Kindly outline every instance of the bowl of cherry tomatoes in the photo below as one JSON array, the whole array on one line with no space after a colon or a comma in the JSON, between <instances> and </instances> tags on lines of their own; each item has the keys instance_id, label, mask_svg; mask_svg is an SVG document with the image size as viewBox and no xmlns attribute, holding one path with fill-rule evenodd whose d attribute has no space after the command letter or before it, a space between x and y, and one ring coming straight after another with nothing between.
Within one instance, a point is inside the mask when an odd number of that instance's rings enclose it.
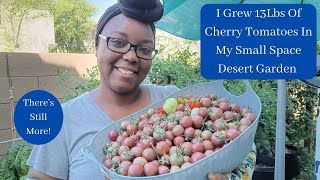
<instances>
[{"instance_id":1,"label":"bowl of cherry tomatoes","mask_svg":"<svg viewBox=\"0 0 320 180\"><path fill-rule=\"evenodd\" d=\"M102 129L95 135L90 144L82 148L82 152L99 166L104 174L112 179L184 179L188 180L201 179L207 179L208 172L216 172L225 173L230 172L238 166L245 158L251 149L253 144L261 110L261 103L260 99L252 89L248 81L244 81L246 88L246 92L240 96L236 96L230 93L224 88L222 79L208 83L202 83L179 90L166 98L112 124Z\"/></svg>"}]
</instances>

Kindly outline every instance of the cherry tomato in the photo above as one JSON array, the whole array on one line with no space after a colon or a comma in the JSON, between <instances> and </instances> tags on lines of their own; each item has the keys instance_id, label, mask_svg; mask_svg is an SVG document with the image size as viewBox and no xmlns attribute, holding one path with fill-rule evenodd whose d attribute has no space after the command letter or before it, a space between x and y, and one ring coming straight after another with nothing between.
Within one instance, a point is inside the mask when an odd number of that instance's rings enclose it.
<instances>
[{"instance_id":1,"label":"cherry tomato","mask_svg":"<svg viewBox=\"0 0 320 180\"><path fill-rule=\"evenodd\" d=\"M163 115L165 115L165 112L163 108L161 106L159 109L158 107L157 113Z\"/></svg>"}]
</instances>

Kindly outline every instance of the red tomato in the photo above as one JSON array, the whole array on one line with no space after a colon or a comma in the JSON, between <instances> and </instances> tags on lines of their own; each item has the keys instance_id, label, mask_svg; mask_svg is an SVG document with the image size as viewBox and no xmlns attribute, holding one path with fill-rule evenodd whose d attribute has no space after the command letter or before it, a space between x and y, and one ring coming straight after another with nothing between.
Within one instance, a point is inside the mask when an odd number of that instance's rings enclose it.
<instances>
[{"instance_id":1,"label":"red tomato","mask_svg":"<svg viewBox=\"0 0 320 180\"><path fill-rule=\"evenodd\" d=\"M249 126L247 125L240 125L239 128L239 132L241 133L245 131Z\"/></svg>"},{"instance_id":2,"label":"red tomato","mask_svg":"<svg viewBox=\"0 0 320 180\"><path fill-rule=\"evenodd\" d=\"M138 164L133 164L129 167L128 172L128 176L143 176L144 174L144 170L143 166L142 166Z\"/></svg>"},{"instance_id":3,"label":"red tomato","mask_svg":"<svg viewBox=\"0 0 320 180\"><path fill-rule=\"evenodd\" d=\"M166 114L163 108L161 107L159 107L157 111L158 114L165 115Z\"/></svg>"},{"instance_id":4,"label":"red tomato","mask_svg":"<svg viewBox=\"0 0 320 180\"><path fill-rule=\"evenodd\" d=\"M195 130L193 127L189 127L185 129L184 132L185 137L187 137L191 139L192 138L194 138Z\"/></svg>"},{"instance_id":5,"label":"red tomato","mask_svg":"<svg viewBox=\"0 0 320 180\"><path fill-rule=\"evenodd\" d=\"M178 104L177 111L184 111L185 107L184 104Z\"/></svg>"},{"instance_id":6,"label":"red tomato","mask_svg":"<svg viewBox=\"0 0 320 180\"><path fill-rule=\"evenodd\" d=\"M155 149L156 149L156 153L162 156L162 155L167 154L168 154L170 148L168 144L166 143L168 142L163 141L159 141L161 142L158 142Z\"/></svg>"},{"instance_id":7,"label":"red tomato","mask_svg":"<svg viewBox=\"0 0 320 180\"><path fill-rule=\"evenodd\" d=\"M144 146L144 148L148 148L153 146L151 145L155 145L155 141L154 138L150 137L149 137L145 139L141 139L143 140L141 141Z\"/></svg>"},{"instance_id":8,"label":"red tomato","mask_svg":"<svg viewBox=\"0 0 320 180\"><path fill-rule=\"evenodd\" d=\"M191 109L195 108L195 103L193 102L188 102L188 107Z\"/></svg>"},{"instance_id":9,"label":"red tomato","mask_svg":"<svg viewBox=\"0 0 320 180\"><path fill-rule=\"evenodd\" d=\"M160 162L158 160L154 160L150 162L152 163L158 168L160 166Z\"/></svg>"},{"instance_id":10,"label":"red tomato","mask_svg":"<svg viewBox=\"0 0 320 180\"><path fill-rule=\"evenodd\" d=\"M191 163L195 163L200 160L206 157L205 156L203 153L199 152L195 152L191 157Z\"/></svg>"},{"instance_id":11,"label":"red tomato","mask_svg":"<svg viewBox=\"0 0 320 180\"><path fill-rule=\"evenodd\" d=\"M158 157L156 157L156 152L152 149L154 148L147 148L143 151L142 156L144 158L149 162L154 160Z\"/></svg>"},{"instance_id":12,"label":"red tomato","mask_svg":"<svg viewBox=\"0 0 320 180\"><path fill-rule=\"evenodd\" d=\"M153 131L151 127L151 126L145 126L143 129L143 133L149 135L150 137L153 133Z\"/></svg>"},{"instance_id":13,"label":"red tomato","mask_svg":"<svg viewBox=\"0 0 320 180\"><path fill-rule=\"evenodd\" d=\"M139 130L143 130L143 128L149 124L147 119L145 119L141 120L138 124L138 128Z\"/></svg>"},{"instance_id":14,"label":"red tomato","mask_svg":"<svg viewBox=\"0 0 320 180\"><path fill-rule=\"evenodd\" d=\"M242 118L240 121L240 125L246 125L250 126L252 122L252 121L246 118Z\"/></svg>"},{"instance_id":15,"label":"red tomato","mask_svg":"<svg viewBox=\"0 0 320 180\"><path fill-rule=\"evenodd\" d=\"M177 124L177 122L175 121L171 122L168 122L168 130L173 130L173 129Z\"/></svg>"},{"instance_id":16,"label":"red tomato","mask_svg":"<svg viewBox=\"0 0 320 180\"><path fill-rule=\"evenodd\" d=\"M208 156L214 152L213 150L206 150L204 154L206 155L204 156Z\"/></svg>"},{"instance_id":17,"label":"red tomato","mask_svg":"<svg viewBox=\"0 0 320 180\"><path fill-rule=\"evenodd\" d=\"M166 166L162 165L158 167L158 173L159 175L166 174L170 172L169 168Z\"/></svg>"},{"instance_id":18,"label":"red tomato","mask_svg":"<svg viewBox=\"0 0 320 180\"><path fill-rule=\"evenodd\" d=\"M189 116L186 116L182 117L181 121L178 123L181 125L185 128L191 127L193 123L193 122Z\"/></svg>"},{"instance_id":19,"label":"red tomato","mask_svg":"<svg viewBox=\"0 0 320 180\"><path fill-rule=\"evenodd\" d=\"M135 141L132 137L129 137L125 138L125 139L123 143L125 145L129 147L130 148L131 148L135 145Z\"/></svg>"},{"instance_id":20,"label":"red tomato","mask_svg":"<svg viewBox=\"0 0 320 180\"><path fill-rule=\"evenodd\" d=\"M199 101L195 101L193 100L189 102L188 101L188 105L190 109L196 108L200 108L201 107L201 103Z\"/></svg>"},{"instance_id":21,"label":"red tomato","mask_svg":"<svg viewBox=\"0 0 320 180\"><path fill-rule=\"evenodd\" d=\"M147 160L145 158L141 157L137 157L133 160L133 164L137 164L141 166L142 167L144 167L147 162Z\"/></svg>"},{"instance_id":22,"label":"red tomato","mask_svg":"<svg viewBox=\"0 0 320 180\"><path fill-rule=\"evenodd\" d=\"M251 122L254 122L256 118L256 116L251 112L250 112L246 114L245 113L244 118L251 120Z\"/></svg>"},{"instance_id":23,"label":"red tomato","mask_svg":"<svg viewBox=\"0 0 320 180\"><path fill-rule=\"evenodd\" d=\"M148 162L144 167L144 174L147 176L153 176L157 174L158 170L157 166L152 162Z\"/></svg>"},{"instance_id":24,"label":"red tomato","mask_svg":"<svg viewBox=\"0 0 320 180\"><path fill-rule=\"evenodd\" d=\"M198 115L193 114L193 115L190 116L191 120L193 121L193 125L192 126L196 129L200 129L202 126L204 122L202 117Z\"/></svg>"},{"instance_id":25,"label":"red tomato","mask_svg":"<svg viewBox=\"0 0 320 180\"><path fill-rule=\"evenodd\" d=\"M109 169L112 167L111 159L106 159L104 162L104 166Z\"/></svg>"},{"instance_id":26,"label":"red tomato","mask_svg":"<svg viewBox=\"0 0 320 180\"><path fill-rule=\"evenodd\" d=\"M131 161L136 157L130 152L132 151L128 150L122 153L121 154L120 156L121 162L126 161Z\"/></svg>"},{"instance_id":27,"label":"red tomato","mask_svg":"<svg viewBox=\"0 0 320 180\"><path fill-rule=\"evenodd\" d=\"M201 99L201 103L202 107L206 107L207 108L211 107L212 103L210 98L205 98L207 97Z\"/></svg>"},{"instance_id":28,"label":"red tomato","mask_svg":"<svg viewBox=\"0 0 320 180\"><path fill-rule=\"evenodd\" d=\"M172 131L166 131L164 137L164 138L169 140L172 141L173 141L175 137Z\"/></svg>"},{"instance_id":29,"label":"red tomato","mask_svg":"<svg viewBox=\"0 0 320 180\"><path fill-rule=\"evenodd\" d=\"M219 137L214 134L212 134L211 139L210 139L213 145L216 146L220 146L224 144L225 142L219 138L217 138Z\"/></svg>"},{"instance_id":30,"label":"red tomato","mask_svg":"<svg viewBox=\"0 0 320 180\"><path fill-rule=\"evenodd\" d=\"M119 135L118 131L114 130L111 130L108 135L109 139L112 141L116 141L116 140Z\"/></svg>"},{"instance_id":31,"label":"red tomato","mask_svg":"<svg viewBox=\"0 0 320 180\"><path fill-rule=\"evenodd\" d=\"M198 112L198 116L199 115L204 118L208 115L209 111L206 107L200 107Z\"/></svg>"},{"instance_id":32,"label":"red tomato","mask_svg":"<svg viewBox=\"0 0 320 180\"><path fill-rule=\"evenodd\" d=\"M234 129L228 129L226 132L226 138L232 140L239 136L240 134L240 132L238 130Z\"/></svg>"},{"instance_id":33,"label":"red tomato","mask_svg":"<svg viewBox=\"0 0 320 180\"><path fill-rule=\"evenodd\" d=\"M204 149L205 151L208 150L213 150L214 148L214 146L210 140L205 140L201 143L204 145Z\"/></svg>"},{"instance_id":34,"label":"red tomato","mask_svg":"<svg viewBox=\"0 0 320 180\"><path fill-rule=\"evenodd\" d=\"M185 142L181 145L181 149L182 148L185 155L190 156L192 155L192 143L190 142Z\"/></svg>"},{"instance_id":35,"label":"red tomato","mask_svg":"<svg viewBox=\"0 0 320 180\"><path fill-rule=\"evenodd\" d=\"M131 153L136 157L141 157L142 155L142 151L143 153L144 148L135 146L136 147L132 147L131 149Z\"/></svg>"},{"instance_id":36,"label":"red tomato","mask_svg":"<svg viewBox=\"0 0 320 180\"><path fill-rule=\"evenodd\" d=\"M184 131L184 130L183 126L179 125L176 125L173 129L172 131L175 136L179 136L183 135Z\"/></svg>"},{"instance_id":37,"label":"red tomato","mask_svg":"<svg viewBox=\"0 0 320 180\"><path fill-rule=\"evenodd\" d=\"M126 176L128 175L128 172L129 168L132 164L132 162L128 161L123 161L120 165L120 174Z\"/></svg>"},{"instance_id":38,"label":"red tomato","mask_svg":"<svg viewBox=\"0 0 320 180\"><path fill-rule=\"evenodd\" d=\"M185 142L184 138L180 136L178 136L174 138L174 145L177 146L178 146Z\"/></svg>"},{"instance_id":39,"label":"red tomato","mask_svg":"<svg viewBox=\"0 0 320 180\"><path fill-rule=\"evenodd\" d=\"M239 104L231 104L231 111L235 112L240 113L240 109L241 109Z\"/></svg>"},{"instance_id":40,"label":"red tomato","mask_svg":"<svg viewBox=\"0 0 320 180\"><path fill-rule=\"evenodd\" d=\"M167 139L165 139L165 141L169 146L169 148L173 146L171 145L173 145L171 140Z\"/></svg>"},{"instance_id":41,"label":"red tomato","mask_svg":"<svg viewBox=\"0 0 320 180\"><path fill-rule=\"evenodd\" d=\"M129 135L131 135L135 134L138 130L138 126L134 124L130 124L132 123L128 124L127 129L127 133L128 131Z\"/></svg>"},{"instance_id":42,"label":"red tomato","mask_svg":"<svg viewBox=\"0 0 320 180\"><path fill-rule=\"evenodd\" d=\"M203 144L199 142L196 142L192 144L192 152L194 153L198 152L202 152L206 149L205 148L204 144Z\"/></svg>"}]
</instances>

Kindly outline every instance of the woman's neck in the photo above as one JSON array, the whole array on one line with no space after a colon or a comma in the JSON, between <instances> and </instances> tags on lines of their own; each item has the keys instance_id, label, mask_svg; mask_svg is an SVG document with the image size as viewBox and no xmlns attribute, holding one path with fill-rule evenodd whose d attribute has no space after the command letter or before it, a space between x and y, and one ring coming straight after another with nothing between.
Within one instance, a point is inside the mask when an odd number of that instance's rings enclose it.
<instances>
[{"instance_id":1,"label":"woman's neck","mask_svg":"<svg viewBox=\"0 0 320 180\"><path fill-rule=\"evenodd\" d=\"M145 88L141 86L139 87L133 92L125 94L120 94L115 92L110 89L102 87L99 86L98 88L91 92L91 95L98 105L111 119L116 120L120 119L133 113L151 104L151 97L149 91Z\"/></svg>"},{"instance_id":2,"label":"woman's neck","mask_svg":"<svg viewBox=\"0 0 320 180\"><path fill-rule=\"evenodd\" d=\"M121 94L116 92L110 88L108 87L103 87L103 85L100 85L93 93L96 98L104 101L109 103L107 104L111 104L117 106L124 106L134 104L140 99L143 93L143 91L142 87L139 86L137 89L132 92L126 93Z\"/></svg>"}]
</instances>

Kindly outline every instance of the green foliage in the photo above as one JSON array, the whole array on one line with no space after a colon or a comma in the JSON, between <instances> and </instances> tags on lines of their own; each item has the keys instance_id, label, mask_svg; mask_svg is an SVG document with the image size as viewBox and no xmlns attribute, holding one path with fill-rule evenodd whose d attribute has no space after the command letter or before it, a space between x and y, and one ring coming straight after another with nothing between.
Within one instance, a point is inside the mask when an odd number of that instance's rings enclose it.
<instances>
[{"instance_id":1,"label":"green foliage","mask_svg":"<svg viewBox=\"0 0 320 180\"><path fill-rule=\"evenodd\" d=\"M160 85L174 85L180 88L183 88L198 83L207 81L201 76L199 67L200 59L199 51L193 51L197 45L194 41L179 39L179 43L173 37L162 35L164 33L160 31L159 34L160 34L157 38L159 54L153 61L152 67L145 82Z\"/></svg>"},{"instance_id":2,"label":"green foliage","mask_svg":"<svg viewBox=\"0 0 320 180\"><path fill-rule=\"evenodd\" d=\"M74 98L80 95L85 92L89 91L98 87L100 82L99 77L99 73L98 68L99 67L95 66L91 68L86 68L87 72L85 75L84 73L82 78L71 76L66 72L59 72L58 86L62 86L64 84L69 84L66 88L66 93L64 96L62 101L65 102Z\"/></svg>"},{"instance_id":3,"label":"green foliage","mask_svg":"<svg viewBox=\"0 0 320 180\"><path fill-rule=\"evenodd\" d=\"M88 53L92 44L91 39L94 23L90 18L91 18L93 14L97 12L97 8L91 5L85 0L55 0L53 5L51 9L50 9L54 17L55 31L55 38L57 46L49 51L53 52L74 53Z\"/></svg>"},{"instance_id":4,"label":"green foliage","mask_svg":"<svg viewBox=\"0 0 320 180\"><path fill-rule=\"evenodd\" d=\"M298 152L297 150L298 158L299 162L300 174L298 177L298 179L309 180L314 178L315 171L314 173L315 166L314 168L315 162L315 153L309 153L307 148L302 145L296 145Z\"/></svg>"},{"instance_id":5,"label":"green foliage","mask_svg":"<svg viewBox=\"0 0 320 180\"><path fill-rule=\"evenodd\" d=\"M32 146L26 142L22 140L20 140L12 143L9 150L7 155L2 159L1 158L0 171L0 176L2 179L11 180L15 180L20 179L20 180L24 179L28 172L29 168L29 166L25 164L32 150Z\"/></svg>"},{"instance_id":6,"label":"green foliage","mask_svg":"<svg viewBox=\"0 0 320 180\"><path fill-rule=\"evenodd\" d=\"M99 10L84 0L45 0L41 1L37 0L2 0L0 3L0 13L6 23L9 24L9 28L0 34L0 38L2 39L1 44L7 52L8 51L13 52L23 44L21 41L23 24L27 23L35 19L42 17L46 17L51 14L54 18L55 38L57 46L49 50L52 52L81 53L88 53L92 44L91 39L94 22L90 19L94 13L95 13Z\"/></svg>"},{"instance_id":7,"label":"green foliage","mask_svg":"<svg viewBox=\"0 0 320 180\"><path fill-rule=\"evenodd\" d=\"M15 41L13 35L11 31L5 30L6 31L0 32L0 36L2 40L2 41L0 45L3 46L3 51L6 52L14 52L17 46L15 45Z\"/></svg>"},{"instance_id":8,"label":"green foliage","mask_svg":"<svg viewBox=\"0 0 320 180\"><path fill-rule=\"evenodd\" d=\"M287 89L288 97L291 101L291 106L287 111L287 116L286 118L287 122L287 126L288 132L287 130L288 143L294 145L298 144L301 139L309 140L310 141L314 141L309 137L315 137L315 132L316 122L315 120L317 104L316 105L317 96L317 92L316 88L311 87L299 81L289 81L287 84Z\"/></svg>"},{"instance_id":9,"label":"green foliage","mask_svg":"<svg viewBox=\"0 0 320 180\"><path fill-rule=\"evenodd\" d=\"M309 86L299 81L293 80L287 80L286 85L286 145L290 145L297 148L301 174L300 179L312 179L314 172L314 148L316 121L316 102L317 96L316 89ZM262 111L259 119L259 123L255 138L258 154L265 154L271 156L275 156L276 129L277 107L277 80L253 80L249 82L254 90L260 98L262 105ZM239 81L226 81L225 86L227 90L236 95L242 94L245 90L244 83L239 83ZM311 144L311 150L307 149L310 147L304 147L303 141L309 141Z\"/></svg>"},{"instance_id":10,"label":"green foliage","mask_svg":"<svg viewBox=\"0 0 320 180\"><path fill-rule=\"evenodd\" d=\"M22 45L21 38L22 34L21 32L23 24L29 22L33 20L41 17L45 17L49 14L48 10L52 2L47 0L42 1L36 0L0 0L0 10L1 16L5 22L9 25L7 30L6 30L0 34L0 38L2 39L1 44L4 48L5 51L13 52Z\"/></svg>"},{"instance_id":11,"label":"green foliage","mask_svg":"<svg viewBox=\"0 0 320 180\"><path fill-rule=\"evenodd\" d=\"M188 63L187 59L177 59L170 61L165 61L158 59L157 59L153 61L153 63L152 68L148 75L148 79L150 83L154 84L163 85L167 85L171 84L176 86L180 88L186 87L197 83L206 81L200 74L199 69L197 66L193 66ZM183 53L185 52L180 52Z\"/></svg>"},{"instance_id":12,"label":"green foliage","mask_svg":"<svg viewBox=\"0 0 320 180\"><path fill-rule=\"evenodd\" d=\"M317 55L320 55L320 41L317 41Z\"/></svg>"}]
</instances>

